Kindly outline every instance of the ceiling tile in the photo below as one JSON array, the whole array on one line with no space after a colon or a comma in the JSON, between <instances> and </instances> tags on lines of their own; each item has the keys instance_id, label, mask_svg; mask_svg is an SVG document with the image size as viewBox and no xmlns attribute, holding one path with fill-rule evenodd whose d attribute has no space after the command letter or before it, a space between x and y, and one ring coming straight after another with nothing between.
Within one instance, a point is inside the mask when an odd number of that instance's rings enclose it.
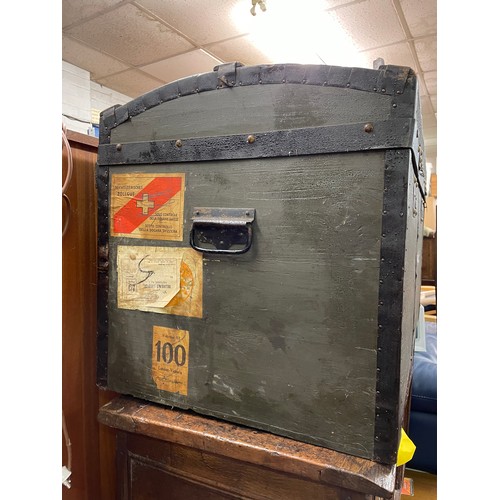
<instances>
[{"instance_id":1,"label":"ceiling tile","mask_svg":"<svg viewBox=\"0 0 500 500\"><path fill-rule=\"evenodd\" d=\"M324 0L326 10L327 9L334 8L342 5L348 3L352 2L352 0Z\"/></svg>"},{"instance_id":2,"label":"ceiling tile","mask_svg":"<svg viewBox=\"0 0 500 500\"><path fill-rule=\"evenodd\" d=\"M432 103L429 97L424 95L425 96L421 96L421 110L422 116L427 115L434 115L434 109L432 105Z\"/></svg>"},{"instance_id":3,"label":"ceiling tile","mask_svg":"<svg viewBox=\"0 0 500 500\"><path fill-rule=\"evenodd\" d=\"M127 65L94 49L88 47L66 36L63 36L62 43L62 59L90 72L92 79L98 78L129 69Z\"/></svg>"},{"instance_id":4,"label":"ceiling tile","mask_svg":"<svg viewBox=\"0 0 500 500\"><path fill-rule=\"evenodd\" d=\"M366 57L367 61L371 66L368 67L373 68L373 62L379 57L383 59L385 64L407 66L415 70L416 70L416 64L407 42L403 42L397 44L361 52L361 54Z\"/></svg>"},{"instance_id":5,"label":"ceiling tile","mask_svg":"<svg viewBox=\"0 0 500 500\"><path fill-rule=\"evenodd\" d=\"M237 61L247 66L272 63L271 58L262 51L257 48L252 41L250 36L243 36L229 41L217 43L209 46L208 49L216 56L224 61L229 62Z\"/></svg>"},{"instance_id":6,"label":"ceiling tile","mask_svg":"<svg viewBox=\"0 0 500 500\"><path fill-rule=\"evenodd\" d=\"M428 115L422 115L422 125L424 140L424 144L427 157L430 153L429 152L432 147L436 145L437 129L437 121L434 114Z\"/></svg>"},{"instance_id":7,"label":"ceiling tile","mask_svg":"<svg viewBox=\"0 0 500 500\"><path fill-rule=\"evenodd\" d=\"M234 9L244 8L250 11L251 5L250 0L244 5L241 1L233 0L191 0L187 2L183 0L138 0L137 3L153 13L200 45L222 40L243 34L242 28L234 20L232 14ZM248 18L252 17L248 11Z\"/></svg>"},{"instance_id":8,"label":"ceiling tile","mask_svg":"<svg viewBox=\"0 0 500 500\"><path fill-rule=\"evenodd\" d=\"M116 6L123 2L123 0L62 0L62 27L64 28L68 26L81 21L87 18L114 6Z\"/></svg>"},{"instance_id":9,"label":"ceiling tile","mask_svg":"<svg viewBox=\"0 0 500 500\"><path fill-rule=\"evenodd\" d=\"M399 23L396 12L392 4L391 0L366 0L364 1L345 5L329 12L330 16L334 16L347 33L348 33L359 50L366 50L405 40L405 35Z\"/></svg>"},{"instance_id":10,"label":"ceiling tile","mask_svg":"<svg viewBox=\"0 0 500 500\"><path fill-rule=\"evenodd\" d=\"M437 95L432 95L434 96L430 96L430 100L433 108L436 114L437 112Z\"/></svg>"},{"instance_id":11,"label":"ceiling tile","mask_svg":"<svg viewBox=\"0 0 500 500\"><path fill-rule=\"evenodd\" d=\"M428 91L429 95L436 95L437 93L437 71L431 71L423 74L423 78Z\"/></svg>"},{"instance_id":12,"label":"ceiling tile","mask_svg":"<svg viewBox=\"0 0 500 500\"><path fill-rule=\"evenodd\" d=\"M432 34L436 34L437 30L437 7L436 0L422 0L418 1L412 0L400 0L401 7L403 11L405 18L407 24L413 37L417 37Z\"/></svg>"},{"instance_id":13,"label":"ceiling tile","mask_svg":"<svg viewBox=\"0 0 500 500\"><path fill-rule=\"evenodd\" d=\"M102 49L110 55L130 65L141 65L149 63L187 51L193 47L189 42L170 30L164 25L133 5L125 5L111 12L103 15L68 30L67 33L90 46Z\"/></svg>"},{"instance_id":14,"label":"ceiling tile","mask_svg":"<svg viewBox=\"0 0 500 500\"><path fill-rule=\"evenodd\" d=\"M106 87L127 96L136 97L172 80L211 70L219 62L239 61L246 65L288 62L321 63L373 68L373 61L381 56L387 64L410 66L418 73L422 88L422 104L426 139L431 145L436 143L437 90L436 0L310 0L294 4L287 0L267 0L267 12L257 11L256 17L249 14L252 0L62 0L63 60L91 73L91 78ZM407 25L413 38L407 41L402 27ZM337 24L348 32L348 36L334 32ZM327 23L317 13L327 9ZM401 24L397 12L405 16ZM139 67L129 71L130 66Z\"/></svg>"},{"instance_id":15,"label":"ceiling tile","mask_svg":"<svg viewBox=\"0 0 500 500\"><path fill-rule=\"evenodd\" d=\"M429 135L429 133L432 129L436 129L437 125L437 122L436 117L434 113L429 113L431 114L426 114L422 115L422 120L424 132L424 136ZM435 133L435 130L433 130L433 133Z\"/></svg>"},{"instance_id":16,"label":"ceiling tile","mask_svg":"<svg viewBox=\"0 0 500 500\"><path fill-rule=\"evenodd\" d=\"M98 79L96 82L112 89L116 91L134 98L142 95L152 90L161 86L165 83L138 70L127 70L129 71Z\"/></svg>"},{"instance_id":17,"label":"ceiling tile","mask_svg":"<svg viewBox=\"0 0 500 500\"><path fill-rule=\"evenodd\" d=\"M289 0L273 0L267 11L258 17L259 22L255 23L255 19L245 11L240 19L242 24L246 24L247 35L205 46L212 52L225 59L231 60L235 59L250 65L264 63L287 63L320 64L324 61L329 64L345 65L358 60L358 50L349 37L329 13L324 11L325 3L318 0L308 2L307 9L291 9Z\"/></svg>"},{"instance_id":18,"label":"ceiling tile","mask_svg":"<svg viewBox=\"0 0 500 500\"><path fill-rule=\"evenodd\" d=\"M421 69L424 72L437 71L437 40L436 36L430 36L422 39L416 40L414 42L417 55Z\"/></svg>"},{"instance_id":19,"label":"ceiling tile","mask_svg":"<svg viewBox=\"0 0 500 500\"><path fill-rule=\"evenodd\" d=\"M222 63L201 49L186 53L176 56L148 65L141 67L142 70L166 82L170 82L199 73L211 72L215 66Z\"/></svg>"}]
</instances>

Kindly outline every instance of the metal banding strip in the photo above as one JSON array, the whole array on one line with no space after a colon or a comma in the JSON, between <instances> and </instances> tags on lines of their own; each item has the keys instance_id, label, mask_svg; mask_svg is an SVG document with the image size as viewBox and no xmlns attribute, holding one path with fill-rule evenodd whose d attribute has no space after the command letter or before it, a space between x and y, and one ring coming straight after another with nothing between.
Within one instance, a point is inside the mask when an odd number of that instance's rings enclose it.
<instances>
[{"instance_id":1,"label":"metal banding strip","mask_svg":"<svg viewBox=\"0 0 500 500\"><path fill-rule=\"evenodd\" d=\"M399 429L398 414L399 405L400 371L401 334L402 322L404 265L407 207L407 194L408 168L400 168L408 162L407 151L386 151L385 162L381 249L380 257L378 331L377 354L377 374L374 443L374 460L387 462L389 455L394 455L388 460L395 464L398 445L398 432L387 433L387 429ZM394 193L390 197L386 193L390 190Z\"/></svg>"},{"instance_id":2,"label":"metal banding strip","mask_svg":"<svg viewBox=\"0 0 500 500\"><path fill-rule=\"evenodd\" d=\"M107 387L108 345L108 319L109 267L109 245L108 222L108 196L109 168L97 169L96 184L98 199L98 225L97 288L98 316L97 314L97 351L98 355L97 364L97 384L104 387Z\"/></svg>"},{"instance_id":3,"label":"metal banding strip","mask_svg":"<svg viewBox=\"0 0 500 500\"><path fill-rule=\"evenodd\" d=\"M366 122L354 124L282 130L260 133L249 136L244 134L198 138L116 144L99 144L98 161L99 166L150 164L161 163L202 161L213 160L226 160L307 155L326 153L340 153L395 148L412 148L415 123L415 119L400 119L371 123L372 127L365 130Z\"/></svg>"}]
</instances>

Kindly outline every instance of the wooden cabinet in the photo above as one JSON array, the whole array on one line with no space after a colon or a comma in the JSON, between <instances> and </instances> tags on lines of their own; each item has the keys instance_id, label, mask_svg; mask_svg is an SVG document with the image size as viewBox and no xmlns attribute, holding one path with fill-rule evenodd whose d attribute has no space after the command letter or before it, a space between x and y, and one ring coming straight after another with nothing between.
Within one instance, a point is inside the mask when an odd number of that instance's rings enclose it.
<instances>
[{"instance_id":1,"label":"wooden cabinet","mask_svg":"<svg viewBox=\"0 0 500 500\"><path fill-rule=\"evenodd\" d=\"M422 285L437 286L437 237L423 237L422 262Z\"/></svg>"},{"instance_id":2,"label":"wooden cabinet","mask_svg":"<svg viewBox=\"0 0 500 500\"><path fill-rule=\"evenodd\" d=\"M62 446L62 464L71 466L71 488L62 487L62 500L107 500L114 497L114 457L115 449L114 436L110 429L98 423L96 417L99 407L114 397L115 393L98 390L96 382L96 264L97 259L95 169L98 139L68 130L67 136L71 150L73 169L68 181L66 194L68 202L63 199L62 216L62 226L67 228L62 239L62 408L71 445L69 453L63 436ZM62 158L63 174L63 184L67 178L68 150L63 148Z\"/></svg>"},{"instance_id":3,"label":"wooden cabinet","mask_svg":"<svg viewBox=\"0 0 500 500\"><path fill-rule=\"evenodd\" d=\"M255 499L301 499L363 500L383 498L399 499L403 468L380 465L372 461L348 455L196 414L192 412L167 408L130 397L121 396L101 407L98 418L100 422L115 429L117 434L117 497L122 500Z\"/></svg>"}]
</instances>

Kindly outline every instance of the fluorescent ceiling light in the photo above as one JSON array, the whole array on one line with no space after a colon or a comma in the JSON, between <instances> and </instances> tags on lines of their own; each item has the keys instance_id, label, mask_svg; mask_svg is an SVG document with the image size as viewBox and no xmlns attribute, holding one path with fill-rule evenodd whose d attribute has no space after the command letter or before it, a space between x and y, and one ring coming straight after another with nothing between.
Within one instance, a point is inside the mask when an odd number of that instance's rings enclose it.
<instances>
[{"instance_id":1,"label":"fluorescent ceiling light","mask_svg":"<svg viewBox=\"0 0 500 500\"><path fill-rule=\"evenodd\" d=\"M359 53L350 36L346 33L337 20L334 13L325 11L328 6L323 0L309 0L305 2L296 2L289 0L266 0L267 10L263 13L257 5L255 17L250 14L251 0L239 1L231 13L233 21L238 28L249 34L249 38L258 50L267 55L273 63L324 64L346 66L368 67L366 57Z\"/></svg>"}]
</instances>

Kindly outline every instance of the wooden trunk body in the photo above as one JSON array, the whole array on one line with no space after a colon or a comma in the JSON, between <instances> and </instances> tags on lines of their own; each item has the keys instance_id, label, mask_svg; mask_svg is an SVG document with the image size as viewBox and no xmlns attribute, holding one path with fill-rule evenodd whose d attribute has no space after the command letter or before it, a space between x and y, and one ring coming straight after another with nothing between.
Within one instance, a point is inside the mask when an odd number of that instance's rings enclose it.
<instances>
[{"instance_id":1,"label":"wooden trunk body","mask_svg":"<svg viewBox=\"0 0 500 500\"><path fill-rule=\"evenodd\" d=\"M384 65L379 70L301 65L243 66L228 63L214 70L169 84L101 115L97 179L99 202L99 255L98 380L109 389L173 407L179 407L383 463L395 463L408 393L419 299L425 167L417 78L411 69Z\"/></svg>"}]
</instances>

